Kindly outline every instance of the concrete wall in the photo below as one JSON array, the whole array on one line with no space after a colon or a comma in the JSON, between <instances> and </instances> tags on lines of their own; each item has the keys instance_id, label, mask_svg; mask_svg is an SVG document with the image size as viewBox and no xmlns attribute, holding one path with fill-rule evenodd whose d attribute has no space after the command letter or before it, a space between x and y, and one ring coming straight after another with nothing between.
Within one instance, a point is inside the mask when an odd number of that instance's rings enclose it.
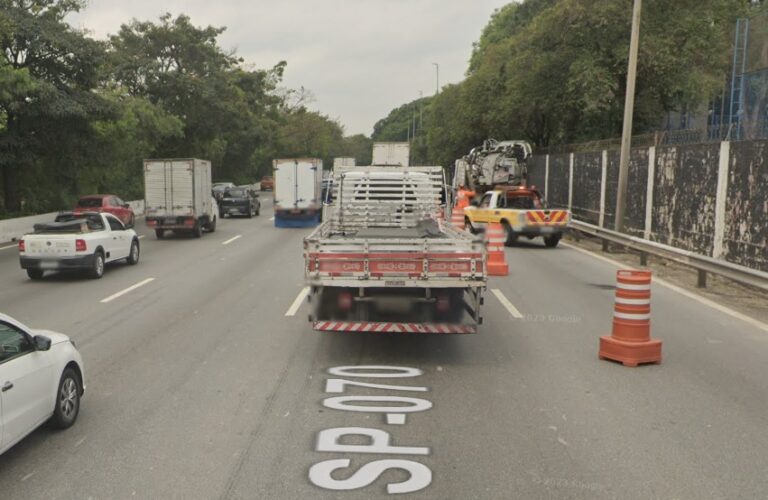
<instances>
[{"instance_id":1,"label":"concrete wall","mask_svg":"<svg viewBox=\"0 0 768 500\"><path fill-rule=\"evenodd\" d=\"M57 212L50 213L26 217L4 220L0 220L0 243L15 241L22 237L25 234L32 232L35 224L49 222L55 219ZM128 201L133 209L137 217L144 214L144 200Z\"/></svg>"},{"instance_id":2,"label":"concrete wall","mask_svg":"<svg viewBox=\"0 0 768 500\"><path fill-rule=\"evenodd\" d=\"M718 178L720 143L690 145L662 148L657 149L656 168L654 183L654 202L652 214L651 240L705 255L712 255L714 250L715 212Z\"/></svg>"},{"instance_id":3,"label":"concrete wall","mask_svg":"<svg viewBox=\"0 0 768 500\"><path fill-rule=\"evenodd\" d=\"M768 141L746 141L735 143L710 143L633 149L630 158L627 206L625 226L627 233L697 253L721 259L768 272L768 169L764 158L768 150ZM619 165L619 151L602 151L586 153L545 155L532 158L530 162L530 180L547 193L552 207L571 208L576 219L609 228L614 227Z\"/></svg>"},{"instance_id":4,"label":"concrete wall","mask_svg":"<svg viewBox=\"0 0 768 500\"><path fill-rule=\"evenodd\" d=\"M764 158L768 151L768 141L750 141L746 142L732 143L730 150L725 224L724 231L723 257L730 261L739 261L755 269L768 270L768 167Z\"/></svg>"}]
</instances>

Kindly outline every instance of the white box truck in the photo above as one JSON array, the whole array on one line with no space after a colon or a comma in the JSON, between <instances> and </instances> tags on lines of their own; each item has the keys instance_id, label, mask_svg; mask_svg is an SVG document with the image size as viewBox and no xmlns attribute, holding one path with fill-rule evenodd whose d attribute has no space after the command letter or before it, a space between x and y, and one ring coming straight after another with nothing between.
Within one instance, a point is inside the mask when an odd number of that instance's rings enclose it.
<instances>
[{"instance_id":1,"label":"white box truck","mask_svg":"<svg viewBox=\"0 0 768 500\"><path fill-rule=\"evenodd\" d=\"M356 166L356 159L353 157L335 157L333 165L334 170L340 167L352 167Z\"/></svg>"},{"instance_id":2,"label":"white box truck","mask_svg":"<svg viewBox=\"0 0 768 500\"><path fill-rule=\"evenodd\" d=\"M409 166L410 150L409 142L378 142L373 144L373 148L372 165L377 166Z\"/></svg>"},{"instance_id":3,"label":"white box truck","mask_svg":"<svg viewBox=\"0 0 768 500\"><path fill-rule=\"evenodd\" d=\"M218 209L212 195L211 166L210 161L195 159L156 159L144 161L146 220L148 226L155 229L157 238L163 238L166 231L183 232L191 233L194 237L201 237L203 229L211 232L215 231Z\"/></svg>"},{"instance_id":4,"label":"white box truck","mask_svg":"<svg viewBox=\"0 0 768 500\"><path fill-rule=\"evenodd\" d=\"M277 159L273 161L275 227L310 227L319 224L322 210L322 187L323 165L322 160L314 158L301 158L297 159Z\"/></svg>"}]
</instances>

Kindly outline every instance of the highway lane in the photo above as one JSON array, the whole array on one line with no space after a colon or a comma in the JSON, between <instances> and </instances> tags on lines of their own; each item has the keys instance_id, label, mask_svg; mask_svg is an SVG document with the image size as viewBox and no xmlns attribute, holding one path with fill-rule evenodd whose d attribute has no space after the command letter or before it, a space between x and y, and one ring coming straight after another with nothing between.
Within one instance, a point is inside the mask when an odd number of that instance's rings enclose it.
<instances>
[{"instance_id":1,"label":"highway lane","mask_svg":"<svg viewBox=\"0 0 768 500\"><path fill-rule=\"evenodd\" d=\"M63 433L42 428L0 458L0 490L9 498L367 498L386 495L385 484L409 479L404 471L388 470L368 488L347 492L324 490L309 482L309 469L325 460L351 458L352 468L332 475L340 482L364 464L383 459L419 462L430 470L431 482L416 498L756 498L766 491L768 388L763 367L768 351L768 334L662 287L653 287L653 334L665 341L665 363L631 370L596 358L598 337L610 330L615 267L570 249L545 250L533 246L507 249L513 276L492 279L488 288L497 289L524 317L519 320L490 292L486 299L486 322L480 335L461 337L318 334L308 329L305 307L289 318L284 315L302 289L301 239L309 230L277 230L270 225L271 209L258 219L226 221L201 240L142 240L145 255L137 268L115 267L101 280L56 279L32 284L20 270L0 259L0 275L7 285L0 290L0 309L35 326L62 330L75 337L87 364L88 390L77 426ZM392 435L391 446L429 447L429 455L317 452L319 432L344 427L381 429ZM404 425L390 424L379 414L333 410L323 405L324 399L347 394L417 397L432 402L432 409L407 415ZM412 378L370 379L329 376L327 369L346 365L387 365L419 368L424 374ZM342 394L325 392L330 377L377 384L423 386L427 393L350 387ZM150 276L156 280L106 305L98 301ZM368 445L370 440L347 435L342 443Z\"/></svg>"}]
</instances>

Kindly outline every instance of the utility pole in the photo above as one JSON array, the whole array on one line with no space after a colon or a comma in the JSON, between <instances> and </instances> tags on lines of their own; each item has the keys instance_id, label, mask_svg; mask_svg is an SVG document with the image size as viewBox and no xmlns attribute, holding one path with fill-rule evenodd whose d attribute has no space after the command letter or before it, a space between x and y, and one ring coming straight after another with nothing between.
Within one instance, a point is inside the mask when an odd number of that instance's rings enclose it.
<instances>
[{"instance_id":1,"label":"utility pole","mask_svg":"<svg viewBox=\"0 0 768 500\"><path fill-rule=\"evenodd\" d=\"M633 125L633 112L635 96L636 78L642 0L634 0L627 80L620 162L615 220L615 230L623 233L628 185L628 173L631 150L631 144Z\"/></svg>"},{"instance_id":2,"label":"utility pole","mask_svg":"<svg viewBox=\"0 0 768 500\"><path fill-rule=\"evenodd\" d=\"M435 66L436 70L436 91L435 95L439 94L440 85L439 82L439 64L437 63L431 63Z\"/></svg>"},{"instance_id":3,"label":"utility pole","mask_svg":"<svg viewBox=\"0 0 768 500\"><path fill-rule=\"evenodd\" d=\"M420 90L420 110L419 127L419 131L423 133L423 91Z\"/></svg>"}]
</instances>

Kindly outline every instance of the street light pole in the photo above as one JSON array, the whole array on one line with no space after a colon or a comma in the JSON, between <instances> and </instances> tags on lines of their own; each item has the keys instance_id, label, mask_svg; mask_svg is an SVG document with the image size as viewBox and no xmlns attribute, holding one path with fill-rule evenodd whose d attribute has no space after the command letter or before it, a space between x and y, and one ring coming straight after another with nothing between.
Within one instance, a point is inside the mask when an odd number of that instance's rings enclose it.
<instances>
[{"instance_id":1,"label":"street light pole","mask_svg":"<svg viewBox=\"0 0 768 500\"><path fill-rule=\"evenodd\" d=\"M633 124L633 114L635 95L636 80L641 12L641 6L642 0L634 0L628 69L621 150L616 208L615 221L615 230L621 233L624 229L624 222L626 210L626 204L628 185L628 173L631 150L631 143Z\"/></svg>"},{"instance_id":2,"label":"street light pole","mask_svg":"<svg viewBox=\"0 0 768 500\"><path fill-rule=\"evenodd\" d=\"M431 63L435 66L436 70L436 91L435 95L439 94L439 87L440 89L439 80L439 64L437 63Z\"/></svg>"},{"instance_id":3,"label":"street light pole","mask_svg":"<svg viewBox=\"0 0 768 500\"><path fill-rule=\"evenodd\" d=\"M419 128L419 132L423 132L423 91L420 90L420 109Z\"/></svg>"}]
</instances>

